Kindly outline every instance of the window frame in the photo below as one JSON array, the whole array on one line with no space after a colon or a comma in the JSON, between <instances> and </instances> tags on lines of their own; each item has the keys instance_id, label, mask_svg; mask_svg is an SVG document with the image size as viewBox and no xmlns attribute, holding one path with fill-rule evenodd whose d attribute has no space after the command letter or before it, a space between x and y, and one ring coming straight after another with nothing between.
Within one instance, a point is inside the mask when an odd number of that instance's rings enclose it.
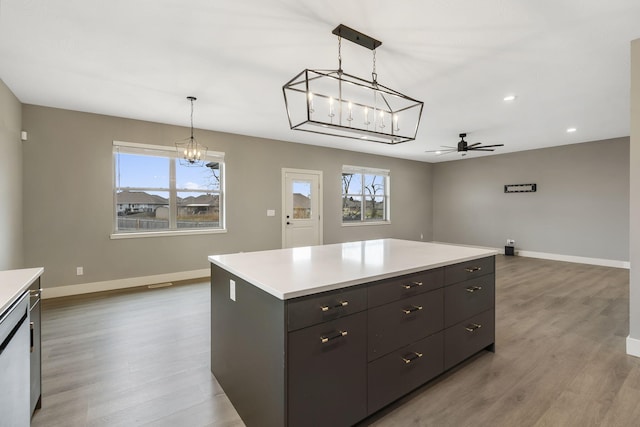
<instances>
[{"instance_id":1,"label":"window frame","mask_svg":"<svg viewBox=\"0 0 640 427\"><path fill-rule=\"evenodd\" d=\"M353 226L374 225L387 225L391 224L390 193L390 170L386 169L347 165L343 165L341 176L341 225L347 227ZM366 211L367 197L365 181L365 175L383 176L384 180L384 194L376 197L382 197L384 201L384 210L383 219L371 219L367 220L365 217ZM344 201L345 197L354 196L360 197L360 220L344 221ZM361 175L361 193L345 193L343 177L346 174L356 174Z\"/></svg>"},{"instance_id":2,"label":"window frame","mask_svg":"<svg viewBox=\"0 0 640 427\"><path fill-rule=\"evenodd\" d=\"M175 147L162 145L145 144L114 140L112 151L112 214L113 218L110 239L144 238L151 237L197 235L227 233L226 229L225 164L225 152L207 151L205 160L219 162L220 178L219 190L211 191L219 196L219 227L177 229L177 194L184 191L200 192L200 190L190 190L176 187L176 170L175 161L169 161L169 188L129 187L137 191L166 191L169 195L169 229L164 229L157 231L117 231L118 217L117 193L119 188L117 184L118 174L116 169L118 153L154 156L174 160L179 158Z\"/></svg>"}]
</instances>

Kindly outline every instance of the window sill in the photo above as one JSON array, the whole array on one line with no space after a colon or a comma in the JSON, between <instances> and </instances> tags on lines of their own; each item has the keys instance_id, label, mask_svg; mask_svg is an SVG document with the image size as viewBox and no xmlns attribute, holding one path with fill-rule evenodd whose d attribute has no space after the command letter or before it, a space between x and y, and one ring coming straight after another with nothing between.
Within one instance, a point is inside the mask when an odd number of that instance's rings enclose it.
<instances>
[{"instance_id":1,"label":"window sill","mask_svg":"<svg viewBox=\"0 0 640 427\"><path fill-rule=\"evenodd\" d=\"M188 230L175 230L169 231L147 232L130 232L112 233L109 238L113 240L122 239L138 238L161 237L168 237L185 236L196 235L217 234L226 233L227 229L213 229L203 230L192 229Z\"/></svg>"},{"instance_id":2,"label":"window sill","mask_svg":"<svg viewBox=\"0 0 640 427\"><path fill-rule=\"evenodd\" d=\"M375 226L386 225L391 225L391 221L361 221L363 222L358 221L358 222L346 222L341 223L342 227L351 227L375 225Z\"/></svg>"}]
</instances>

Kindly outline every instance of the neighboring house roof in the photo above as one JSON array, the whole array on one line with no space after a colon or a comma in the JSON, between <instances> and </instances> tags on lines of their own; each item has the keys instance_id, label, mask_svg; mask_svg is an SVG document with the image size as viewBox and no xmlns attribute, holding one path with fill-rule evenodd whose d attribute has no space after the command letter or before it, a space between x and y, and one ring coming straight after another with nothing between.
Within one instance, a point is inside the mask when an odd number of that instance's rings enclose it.
<instances>
[{"instance_id":1,"label":"neighboring house roof","mask_svg":"<svg viewBox=\"0 0 640 427\"><path fill-rule=\"evenodd\" d=\"M123 190L117 194L117 204L120 205L126 204L137 205L169 205L168 199L161 196L155 195L140 191L135 191ZM178 198L178 204L181 206L219 206L219 199L218 195L207 194L203 194L197 197L191 196L183 198Z\"/></svg>"},{"instance_id":2,"label":"neighboring house roof","mask_svg":"<svg viewBox=\"0 0 640 427\"><path fill-rule=\"evenodd\" d=\"M156 195L149 194L145 192L124 190L117 194L117 204L160 205L168 205L168 199L160 196Z\"/></svg>"},{"instance_id":3,"label":"neighboring house roof","mask_svg":"<svg viewBox=\"0 0 640 427\"><path fill-rule=\"evenodd\" d=\"M179 205L184 206L218 206L219 199L218 195L204 194L196 197L192 196L186 197L179 200Z\"/></svg>"},{"instance_id":4,"label":"neighboring house roof","mask_svg":"<svg viewBox=\"0 0 640 427\"><path fill-rule=\"evenodd\" d=\"M310 208L310 199L307 197L299 193L294 193L293 196L293 206L296 208Z\"/></svg>"}]
</instances>

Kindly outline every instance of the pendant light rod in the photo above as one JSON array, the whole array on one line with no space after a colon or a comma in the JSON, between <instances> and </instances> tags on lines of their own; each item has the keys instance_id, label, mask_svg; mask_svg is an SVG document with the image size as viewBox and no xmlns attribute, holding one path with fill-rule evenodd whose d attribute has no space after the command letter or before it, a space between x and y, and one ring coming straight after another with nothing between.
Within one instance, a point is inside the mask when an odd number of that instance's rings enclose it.
<instances>
[{"instance_id":1,"label":"pendant light rod","mask_svg":"<svg viewBox=\"0 0 640 427\"><path fill-rule=\"evenodd\" d=\"M191 137L192 141L194 139L193 134L194 127L193 126L193 110L194 112L193 102L197 100L197 98L193 96L189 96L186 98L190 101L191 105L190 123L191 129Z\"/></svg>"},{"instance_id":2,"label":"pendant light rod","mask_svg":"<svg viewBox=\"0 0 640 427\"><path fill-rule=\"evenodd\" d=\"M344 38L352 42L362 46L371 50L374 50L382 44L382 42L364 34L347 26L343 24L339 24L332 32L336 36Z\"/></svg>"}]
</instances>

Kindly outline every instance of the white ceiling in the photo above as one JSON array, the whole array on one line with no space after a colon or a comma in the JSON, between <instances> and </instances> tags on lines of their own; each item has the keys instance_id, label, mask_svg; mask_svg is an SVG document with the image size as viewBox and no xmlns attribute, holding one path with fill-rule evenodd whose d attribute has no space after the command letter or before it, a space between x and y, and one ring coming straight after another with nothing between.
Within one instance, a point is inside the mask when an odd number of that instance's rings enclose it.
<instances>
[{"instance_id":1,"label":"white ceiling","mask_svg":"<svg viewBox=\"0 0 640 427\"><path fill-rule=\"evenodd\" d=\"M640 37L640 0L366 0L134 0L0 0L0 76L21 102L185 126L189 125L188 95L196 96L194 127L433 162L459 159L459 153L440 156L423 152L456 143L460 132L467 132L469 143L506 144L497 154L629 135L630 41ZM394 146L311 134L289 130L281 86L305 68L326 69L337 68L337 38L330 33L340 22L384 42L377 52L378 82L425 102L417 140ZM370 79L372 52L349 42L342 42L343 70L351 74ZM502 101L507 94L518 95L512 103ZM576 133L566 133L568 127L577 127ZM476 152L466 158L484 155Z\"/></svg>"}]
</instances>

